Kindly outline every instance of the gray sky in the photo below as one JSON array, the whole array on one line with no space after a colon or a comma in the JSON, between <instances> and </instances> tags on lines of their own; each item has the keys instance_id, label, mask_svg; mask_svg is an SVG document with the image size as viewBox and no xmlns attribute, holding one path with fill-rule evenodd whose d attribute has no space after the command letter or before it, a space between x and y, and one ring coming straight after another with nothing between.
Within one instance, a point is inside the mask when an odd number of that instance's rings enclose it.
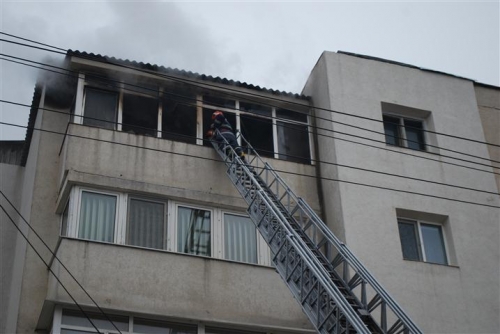
<instances>
[{"instance_id":1,"label":"gray sky","mask_svg":"<svg viewBox=\"0 0 500 334\"><path fill-rule=\"evenodd\" d=\"M323 51L348 51L397 61L465 77L496 86L500 85L500 1L384 1L343 2L339 1L307 2L252 2L226 1L216 2L98 1L1 1L0 8L1 31L60 47L157 64L246 82L274 89L300 93L310 72ZM0 99L30 104L37 74L35 70L0 60ZM0 52L43 62L50 54L0 42ZM27 125L28 109L0 104L0 121ZM0 140L24 140L25 130L0 125Z\"/></svg>"}]
</instances>

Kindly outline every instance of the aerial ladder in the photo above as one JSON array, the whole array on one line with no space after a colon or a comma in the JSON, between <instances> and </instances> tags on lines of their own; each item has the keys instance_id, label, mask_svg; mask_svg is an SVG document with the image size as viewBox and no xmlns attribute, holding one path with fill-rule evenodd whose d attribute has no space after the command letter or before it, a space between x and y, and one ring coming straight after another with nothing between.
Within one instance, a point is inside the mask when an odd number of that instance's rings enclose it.
<instances>
[{"instance_id":1,"label":"aerial ladder","mask_svg":"<svg viewBox=\"0 0 500 334\"><path fill-rule=\"evenodd\" d=\"M296 195L272 167L263 160L240 132L236 135L241 142L246 154L245 162L240 158L226 140L221 135L222 142L212 141L213 146L224 162L228 176L248 205L247 213L271 249L272 260L276 270L284 281L318 333L382 333L386 334L409 333L422 333L420 330L342 241L338 239L306 202Z\"/></svg>"}]
</instances>

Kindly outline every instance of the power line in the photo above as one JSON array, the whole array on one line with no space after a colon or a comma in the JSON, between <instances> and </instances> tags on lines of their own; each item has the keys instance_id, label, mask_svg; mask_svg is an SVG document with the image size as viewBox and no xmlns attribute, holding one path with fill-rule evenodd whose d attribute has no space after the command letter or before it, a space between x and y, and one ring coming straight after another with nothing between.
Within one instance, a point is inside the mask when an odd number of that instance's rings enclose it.
<instances>
[{"instance_id":1,"label":"power line","mask_svg":"<svg viewBox=\"0 0 500 334\"><path fill-rule=\"evenodd\" d=\"M338 163L330 162L323 161L314 159L306 159L313 161L311 162L326 164L368 172L389 176L424 182L433 184L447 186L467 190L479 192L496 195L500 195L499 193L483 190L456 185L453 185L430 180L423 179L407 176L391 173L379 171L353 166ZM132 126L134 125L105 120L87 116L78 116L80 117L93 120L96 120L115 125L123 125ZM65 112L46 108L39 108L37 109L52 112L68 116L71 115ZM177 135L177 134L171 132L165 131L159 131L155 129L139 126L134 126L134 127L142 129ZM6 103L18 106L29 107L29 105L2 100L0 100L0 103ZM182 135L182 137L191 138L196 140L201 139L206 142L211 141L206 139L195 137L197 136ZM302 158L297 156L291 155L281 154L288 157L297 158ZM500 173L496 173L494 174L500 175Z\"/></svg>"},{"instance_id":2,"label":"power line","mask_svg":"<svg viewBox=\"0 0 500 334\"><path fill-rule=\"evenodd\" d=\"M134 70L140 72L145 73L164 78L167 78L174 81L178 81L201 87L212 87L220 89L221 87L213 84L207 83L202 84L193 80L183 78L179 78L165 74L163 74L153 71L146 70L131 66L112 62L107 59L108 63L116 66ZM328 112L341 114L347 116L383 123L383 120L347 113L325 108L306 105L297 102L289 101L269 96L262 96L264 95L249 92L245 92L245 94L270 100L274 100L283 103L295 105L303 107L311 107L318 110L328 111ZM412 128L420 131L462 140L493 146L500 147L500 145L478 140L444 133L440 132L416 128L408 126L404 126L406 128ZM25 44L7 40L0 39L0 41L17 44L23 46L36 48L51 52L62 54L61 52L40 48ZM99 56L86 56L80 53L77 57L91 60L99 62L103 62L96 59ZM240 94L243 92L225 86L224 90L235 92ZM276 107L275 105L258 102L261 104ZM331 122L335 122L330 119L323 118L323 119ZM358 128L370 131L370 129L359 127ZM340 123L349 126L354 126L346 123ZM49 46L53 48L62 49L54 46ZM398 125L400 128L404 125ZM16 38L18 36L11 35ZM69 51L64 55L68 55Z\"/></svg>"},{"instance_id":3,"label":"power line","mask_svg":"<svg viewBox=\"0 0 500 334\"><path fill-rule=\"evenodd\" d=\"M5 214L16 228L22 236L27 242L45 265L66 292L70 297L76 305L85 316L87 319L92 325L97 332L97 333L101 333L94 323L76 300L67 289L58 277L50 267L48 263L44 260L40 253L38 252L34 246L29 240L28 238L15 223L11 216L9 215L2 204L0 204L0 207Z\"/></svg>"},{"instance_id":4,"label":"power line","mask_svg":"<svg viewBox=\"0 0 500 334\"><path fill-rule=\"evenodd\" d=\"M349 136L379 143L385 144L387 142L367 137L360 136L325 128L322 128L317 126L307 125L309 127L330 132ZM150 88L124 82L103 77L96 76L91 73L91 77L104 80L136 87L154 92L158 95L158 91ZM455 150L448 149L437 146L426 144L428 146L439 148L439 149L456 153L495 163L500 163L500 161L493 160ZM41 67L30 65L4 58L0 58L2 60L20 64L26 66L32 67L75 78L79 75L72 75L51 70ZM442 157L493 168L500 169L500 167L497 167L465 159L463 159L447 155L439 154ZM46 66L60 69L69 72L78 73L78 72L55 66L41 63L21 58L3 54L0 54L1 56L5 56ZM172 95L187 99L195 100L196 102L200 102L199 99L168 92L164 92L164 94ZM285 125L286 123L281 122L280 126L302 132L313 133L308 130L298 129ZM144 91L137 91L132 89L119 86L111 86L114 88L121 89L138 93L144 94ZM356 126L340 122L342 124L380 134L384 134L377 131ZM183 100L169 99L172 101L176 101L189 106L196 106L196 104L187 102ZM317 135L341 140L340 138L326 135L318 132ZM268 118L280 120L284 119L272 116L266 116ZM246 111L244 112L259 115L258 112ZM258 118L254 119L260 122L266 122L265 120ZM386 149L389 151L404 154L403 152ZM224 107L227 109L235 110L239 110L241 109L231 108ZM151 95L145 94L152 97L157 98L159 97L156 95ZM409 154L416 157L420 157L421 156ZM388 135L395 138L397 136ZM337 121L329 120L334 123ZM411 142L417 142L415 141L408 140ZM217 104L211 104L217 106Z\"/></svg>"},{"instance_id":5,"label":"power line","mask_svg":"<svg viewBox=\"0 0 500 334\"><path fill-rule=\"evenodd\" d=\"M49 47L66 52L67 50L65 49L53 46L32 40L24 38L14 35L2 32L0 32L1 35L5 35L11 37L26 41L36 44Z\"/></svg>"},{"instance_id":6,"label":"power line","mask_svg":"<svg viewBox=\"0 0 500 334\"><path fill-rule=\"evenodd\" d=\"M404 193L445 200L456 202L500 209L500 206L486 204L455 199L441 196L422 193L379 186L365 184L363 183L323 177L291 172L282 170L276 170L275 171L287 174L308 177L324 180L333 181L368 187L373 188L387 190L402 193ZM188 154L169 151L152 148L130 144L116 142L114 141L100 139L65 133L33 127L24 126L5 122L0 122L0 124L22 128L29 128L33 130L66 136L84 139L127 147L142 149L157 152L166 153L199 159L213 161L220 163L224 163L223 161L216 159L202 157Z\"/></svg>"},{"instance_id":7,"label":"power line","mask_svg":"<svg viewBox=\"0 0 500 334\"><path fill-rule=\"evenodd\" d=\"M86 290L75 277L70 271L57 256L55 252L54 252L37 232L14 205L4 193L0 189L0 194L6 199L9 204L21 218L29 228L38 238L49 251L56 260L57 260L70 276L84 292L94 304L97 308L104 316L113 326L117 331L121 334L121 332L115 324L102 309Z\"/></svg>"}]
</instances>

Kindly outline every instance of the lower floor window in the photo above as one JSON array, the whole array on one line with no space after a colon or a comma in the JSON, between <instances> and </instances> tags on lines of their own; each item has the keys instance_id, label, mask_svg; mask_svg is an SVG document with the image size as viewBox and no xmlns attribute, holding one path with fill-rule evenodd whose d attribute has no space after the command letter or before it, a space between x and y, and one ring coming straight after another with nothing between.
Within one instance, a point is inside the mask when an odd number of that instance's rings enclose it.
<instances>
[{"instance_id":1,"label":"lower floor window","mask_svg":"<svg viewBox=\"0 0 500 334\"><path fill-rule=\"evenodd\" d=\"M235 329L220 327L207 327L203 324L190 324L153 319L148 319L142 315L139 317L124 315L116 315L106 313L106 316L101 313L85 311L85 314L78 310L70 309L64 309L60 306L55 306L54 319L52 325L52 333L73 334L96 333L93 323L101 333L119 333L116 328L122 333L141 334L172 333L170 334L196 334L200 333L211 334L266 334L266 332L252 330L252 328L244 329ZM88 318L93 322L91 323Z\"/></svg>"},{"instance_id":2,"label":"lower floor window","mask_svg":"<svg viewBox=\"0 0 500 334\"><path fill-rule=\"evenodd\" d=\"M61 235L74 238L127 245L153 249L165 250L188 254L212 257L234 261L256 264L271 265L269 248L256 229L254 223L244 214L211 207L199 207L166 199L155 199L124 193L98 190L75 186L71 190L68 202L61 215Z\"/></svg>"},{"instance_id":3,"label":"lower floor window","mask_svg":"<svg viewBox=\"0 0 500 334\"><path fill-rule=\"evenodd\" d=\"M80 238L99 241L113 242L114 238L116 207L116 196L96 193L87 191L83 191L81 195L80 220L78 237Z\"/></svg>"},{"instance_id":4,"label":"lower floor window","mask_svg":"<svg viewBox=\"0 0 500 334\"><path fill-rule=\"evenodd\" d=\"M442 227L440 225L405 219L398 219L398 226L401 243L403 258L409 260L421 261L447 265L448 263L446 249L444 240Z\"/></svg>"},{"instance_id":5,"label":"lower floor window","mask_svg":"<svg viewBox=\"0 0 500 334\"><path fill-rule=\"evenodd\" d=\"M257 263L257 249L256 230L252 221L247 217L229 214L224 214L224 249L225 259L250 263Z\"/></svg>"},{"instance_id":6,"label":"lower floor window","mask_svg":"<svg viewBox=\"0 0 500 334\"><path fill-rule=\"evenodd\" d=\"M178 251L183 253L208 256L211 256L211 218L210 211L185 207L178 207L177 217L178 227Z\"/></svg>"}]
</instances>

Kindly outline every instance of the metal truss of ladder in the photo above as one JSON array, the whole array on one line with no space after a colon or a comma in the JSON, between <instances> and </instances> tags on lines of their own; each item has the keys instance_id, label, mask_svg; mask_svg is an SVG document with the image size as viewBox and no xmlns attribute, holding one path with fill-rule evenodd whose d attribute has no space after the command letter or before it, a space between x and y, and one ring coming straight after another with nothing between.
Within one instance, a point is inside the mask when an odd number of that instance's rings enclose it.
<instances>
[{"instance_id":1,"label":"metal truss of ladder","mask_svg":"<svg viewBox=\"0 0 500 334\"><path fill-rule=\"evenodd\" d=\"M290 188L269 164L263 160L241 134L238 134L239 140L243 141L247 158L244 163L225 139L220 143L212 141L213 146L226 164L228 176L249 205L248 214L270 247L276 269L313 325L319 333L423 333L419 329L346 246L331 231L304 200L296 196Z\"/></svg>"}]
</instances>

